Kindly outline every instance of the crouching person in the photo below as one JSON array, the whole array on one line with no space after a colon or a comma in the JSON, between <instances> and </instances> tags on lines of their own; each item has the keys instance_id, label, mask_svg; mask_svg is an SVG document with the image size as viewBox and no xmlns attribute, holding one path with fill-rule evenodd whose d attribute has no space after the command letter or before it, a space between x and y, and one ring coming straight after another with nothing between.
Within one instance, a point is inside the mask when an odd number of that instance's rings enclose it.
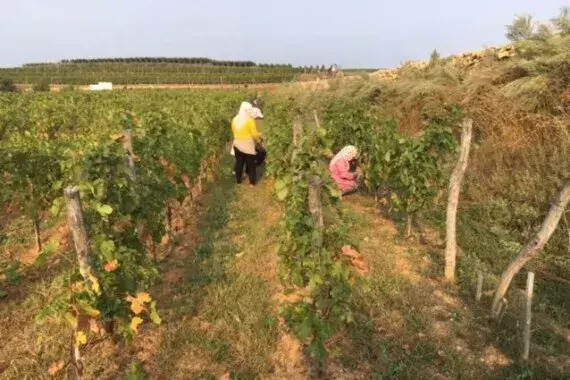
<instances>
[{"instance_id":1,"label":"crouching person","mask_svg":"<svg viewBox=\"0 0 570 380\"><path fill-rule=\"evenodd\" d=\"M334 156L329 165L329 169L333 178L343 195L356 191L361 174L361 170L358 166L358 151L356 147L351 145L346 146Z\"/></svg>"}]
</instances>

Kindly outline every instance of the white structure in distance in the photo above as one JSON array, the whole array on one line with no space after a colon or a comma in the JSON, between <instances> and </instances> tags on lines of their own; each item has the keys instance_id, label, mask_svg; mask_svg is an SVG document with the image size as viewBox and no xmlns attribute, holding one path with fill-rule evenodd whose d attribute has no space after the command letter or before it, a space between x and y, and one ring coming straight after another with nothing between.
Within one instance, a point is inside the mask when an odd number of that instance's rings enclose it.
<instances>
[{"instance_id":1,"label":"white structure in distance","mask_svg":"<svg viewBox=\"0 0 570 380\"><path fill-rule=\"evenodd\" d=\"M99 83L90 85L90 90L93 91L97 91L112 90L113 88L113 84L110 82L97 82Z\"/></svg>"}]
</instances>

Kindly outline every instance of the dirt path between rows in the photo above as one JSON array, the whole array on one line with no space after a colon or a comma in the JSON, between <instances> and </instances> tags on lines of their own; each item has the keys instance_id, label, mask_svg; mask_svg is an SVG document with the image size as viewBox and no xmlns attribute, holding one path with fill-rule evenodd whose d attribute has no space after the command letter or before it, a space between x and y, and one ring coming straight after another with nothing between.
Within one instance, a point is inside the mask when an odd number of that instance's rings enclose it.
<instances>
[{"instance_id":1,"label":"dirt path between rows","mask_svg":"<svg viewBox=\"0 0 570 380\"><path fill-rule=\"evenodd\" d=\"M152 379L168 379L209 378L216 379L245 378L284 379L306 379L308 371L301 344L288 330L279 314L280 309L287 300L278 276L277 262L281 209L272 194L271 180L263 179L255 188L245 184L235 185L229 162L225 162L220 179L209 186L196 211L188 210L185 232L179 237L178 248L162 266L163 282L153 291L165 323L159 327L150 326L135 342L136 348L129 360L140 362Z\"/></svg>"}]
</instances>

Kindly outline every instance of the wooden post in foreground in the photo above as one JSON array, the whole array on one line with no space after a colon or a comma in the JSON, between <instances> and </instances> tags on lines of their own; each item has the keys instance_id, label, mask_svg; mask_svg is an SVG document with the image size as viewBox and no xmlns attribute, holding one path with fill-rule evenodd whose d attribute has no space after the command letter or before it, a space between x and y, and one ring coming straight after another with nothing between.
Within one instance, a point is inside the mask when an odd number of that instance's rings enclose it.
<instances>
[{"instance_id":1,"label":"wooden post in foreground","mask_svg":"<svg viewBox=\"0 0 570 380\"><path fill-rule=\"evenodd\" d=\"M133 147L132 136L132 129L127 129L124 133L124 139L123 146L127 153L126 160L127 160L127 164L129 168L129 175L132 180L136 180L136 172Z\"/></svg>"},{"instance_id":2,"label":"wooden post in foreground","mask_svg":"<svg viewBox=\"0 0 570 380\"><path fill-rule=\"evenodd\" d=\"M522 360L528 360L529 356L530 344L531 330L532 308L532 301L534 282L534 272L528 272L527 282L526 289L526 301L525 320L523 336L523 345Z\"/></svg>"},{"instance_id":3,"label":"wooden post in foreground","mask_svg":"<svg viewBox=\"0 0 570 380\"><path fill-rule=\"evenodd\" d=\"M457 251L456 232L456 219L460 188L468 162L469 153L472 134L472 119L465 119L462 124L461 149L459 159L454 169L450 179L448 200L447 209L446 232L445 267L445 279L451 283L455 283L455 272Z\"/></svg>"},{"instance_id":4,"label":"wooden post in foreground","mask_svg":"<svg viewBox=\"0 0 570 380\"><path fill-rule=\"evenodd\" d=\"M42 250L41 234L40 229L40 221L38 216L35 216L33 220L34 233L36 244L36 250L39 254Z\"/></svg>"},{"instance_id":5,"label":"wooden post in foreground","mask_svg":"<svg viewBox=\"0 0 570 380\"><path fill-rule=\"evenodd\" d=\"M477 285L476 292L476 301L478 302L480 301L482 296L483 278L483 273L480 271L478 271Z\"/></svg>"},{"instance_id":6,"label":"wooden post in foreground","mask_svg":"<svg viewBox=\"0 0 570 380\"><path fill-rule=\"evenodd\" d=\"M302 123L300 119L295 119L293 123L293 145L297 147L300 142L303 130L302 129Z\"/></svg>"},{"instance_id":7,"label":"wooden post in foreground","mask_svg":"<svg viewBox=\"0 0 570 380\"><path fill-rule=\"evenodd\" d=\"M321 124L320 126L320 122L317 111L315 110L313 110L313 115L317 128L319 128L320 130Z\"/></svg>"},{"instance_id":8,"label":"wooden post in foreground","mask_svg":"<svg viewBox=\"0 0 570 380\"><path fill-rule=\"evenodd\" d=\"M527 262L537 255L548 241L555 230L567 205L570 200L570 178L565 183L555 202L552 205L540 229L527 243L519 252L517 256L509 265L503 273L495 294L492 306L491 314L493 318L497 319L500 314L501 301L504 297L508 289L513 278Z\"/></svg>"},{"instance_id":9,"label":"wooden post in foreground","mask_svg":"<svg viewBox=\"0 0 570 380\"><path fill-rule=\"evenodd\" d=\"M84 218L78 187L67 187L64 191L65 200L67 207L67 223L72 233L75 248L79 265L79 269L90 290L100 295L100 289L99 282L92 267L90 257L91 253L91 249Z\"/></svg>"},{"instance_id":10,"label":"wooden post in foreground","mask_svg":"<svg viewBox=\"0 0 570 380\"><path fill-rule=\"evenodd\" d=\"M321 196L323 182L321 178L317 176L315 176L310 179L309 183L308 196L309 210L312 216L313 222L315 227L316 233L313 240L314 246L321 247L323 242L324 224Z\"/></svg>"}]
</instances>

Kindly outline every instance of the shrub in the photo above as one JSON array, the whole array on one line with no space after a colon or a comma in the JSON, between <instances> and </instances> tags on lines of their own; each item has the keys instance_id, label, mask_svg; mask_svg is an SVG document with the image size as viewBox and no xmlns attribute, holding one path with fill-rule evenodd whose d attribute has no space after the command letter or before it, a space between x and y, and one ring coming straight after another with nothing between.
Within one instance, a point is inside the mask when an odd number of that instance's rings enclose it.
<instances>
[{"instance_id":1,"label":"shrub","mask_svg":"<svg viewBox=\"0 0 570 380\"><path fill-rule=\"evenodd\" d=\"M50 84L48 80L41 80L41 81L34 84L32 89L36 92L49 92L50 90Z\"/></svg>"},{"instance_id":2,"label":"shrub","mask_svg":"<svg viewBox=\"0 0 570 380\"><path fill-rule=\"evenodd\" d=\"M513 41L517 41L525 39L529 39L533 36L535 27L533 20L531 15L522 16L520 15L515 17L512 24L506 26L507 28L507 32L505 35L509 40Z\"/></svg>"},{"instance_id":3,"label":"shrub","mask_svg":"<svg viewBox=\"0 0 570 380\"><path fill-rule=\"evenodd\" d=\"M18 90L17 89L12 79L3 79L1 80L0 81L0 92L15 92Z\"/></svg>"},{"instance_id":4,"label":"shrub","mask_svg":"<svg viewBox=\"0 0 570 380\"><path fill-rule=\"evenodd\" d=\"M570 7L566 6L561 9L561 14L557 17L552 19L552 22L560 33L563 35L570 35Z\"/></svg>"},{"instance_id":5,"label":"shrub","mask_svg":"<svg viewBox=\"0 0 570 380\"><path fill-rule=\"evenodd\" d=\"M440 53L435 49L434 49L430 57L429 65L432 66L436 65L439 62L440 58Z\"/></svg>"}]
</instances>

